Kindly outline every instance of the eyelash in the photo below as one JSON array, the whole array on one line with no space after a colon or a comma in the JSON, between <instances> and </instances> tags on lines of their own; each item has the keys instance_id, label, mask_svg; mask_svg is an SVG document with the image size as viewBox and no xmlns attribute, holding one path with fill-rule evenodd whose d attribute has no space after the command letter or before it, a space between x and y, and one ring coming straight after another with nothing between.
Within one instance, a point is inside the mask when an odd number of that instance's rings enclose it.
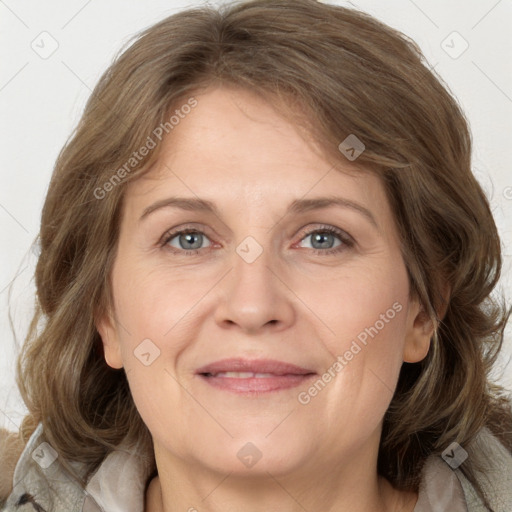
<instances>
[{"instance_id":1,"label":"eyelash","mask_svg":"<svg viewBox=\"0 0 512 512\"><path fill-rule=\"evenodd\" d=\"M300 242L310 235L317 233L326 233L336 235L342 243L338 247L323 250L321 249L311 249L315 255L319 255L323 256L335 254L352 247L356 244L350 235L339 229L331 226L321 226L321 227L302 233L301 234ZM178 235L185 234L199 234L207 236L205 233L195 228L184 228L182 229L168 232L163 235L162 240L159 245L163 248L168 247L170 251L176 254L183 254L187 256L192 256L197 255L204 249L197 249L189 250L177 249L167 244Z\"/></svg>"}]
</instances>

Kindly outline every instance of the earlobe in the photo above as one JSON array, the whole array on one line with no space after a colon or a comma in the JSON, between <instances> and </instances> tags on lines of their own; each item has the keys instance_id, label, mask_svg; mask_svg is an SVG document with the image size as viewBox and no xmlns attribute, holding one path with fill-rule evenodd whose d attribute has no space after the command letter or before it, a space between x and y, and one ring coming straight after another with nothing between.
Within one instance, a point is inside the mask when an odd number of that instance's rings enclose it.
<instances>
[{"instance_id":1,"label":"earlobe","mask_svg":"<svg viewBox=\"0 0 512 512\"><path fill-rule=\"evenodd\" d=\"M408 320L407 334L405 340L403 356L403 362L415 363L424 359L427 355L430 348L431 339L435 331L434 325L432 321L424 310L422 306L416 303L416 307L411 308L411 314Z\"/></svg>"},{"instance_id":2,"label":"earlobe","mask_svg":"<svg viewBox=\"0 0 512 512\"><path fill-rule=\"evenodd\" d=\"M407 331L404 348L403 357L404 362L408 362L412 363L421 361L426 357L429 351L432 338L436 333L436 326L423 307L416 299L409 311ZM437 307L438 318L440 322L444 317L447 311L450 299L451 289L450 284L446 283L442 287L442 293L440 303Z\"/></svg>"},{"instance_id":3,"label":"earlobe","mask_svg":"<svg viewBox=\"0 0 512 512\"><path fill-rule=\"evenodd\" d=\"M109 366L115 369L119 369L123 367L119 340L117 330L110 314L104 313L99 320L95 321L96 328L101 338L103 344L105 360Z\"/></svg>"}]
</instances>

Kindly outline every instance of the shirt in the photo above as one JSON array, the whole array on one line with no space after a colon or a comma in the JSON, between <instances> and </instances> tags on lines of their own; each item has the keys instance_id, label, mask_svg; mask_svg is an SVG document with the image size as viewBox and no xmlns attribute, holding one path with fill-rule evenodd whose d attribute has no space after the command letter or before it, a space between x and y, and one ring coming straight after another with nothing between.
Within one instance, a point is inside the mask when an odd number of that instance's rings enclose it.
<instances>
[{"instance_id":1,"label":"shirt","mask_svg":"<svg viewBox=\"0 0 512 512\"><path fill-rule=\"evenodd\" d=\"M6 502L0 505L2 512L144 512L145 489L150 473L150 467L146 459L139 454L136 448L128 448L122 444L107 456L90 477L84 490L61 465L57 453L44 439L43 426L40 422L24 449L16 465L13 480L13 489ZM464 477L458 466L467 453L455 444L451 451L449 446L444 456L430 455L423 466L418 500L413 512L488 512L468 480ZM489 495L493 512L512 512L512 455L487 428L483 428L477 438L477 446L485 455L485 475L480 475L479 482ZM79 473L84 470L84 465L71 461L71 466Z\"/></svg>"}]
</instances>

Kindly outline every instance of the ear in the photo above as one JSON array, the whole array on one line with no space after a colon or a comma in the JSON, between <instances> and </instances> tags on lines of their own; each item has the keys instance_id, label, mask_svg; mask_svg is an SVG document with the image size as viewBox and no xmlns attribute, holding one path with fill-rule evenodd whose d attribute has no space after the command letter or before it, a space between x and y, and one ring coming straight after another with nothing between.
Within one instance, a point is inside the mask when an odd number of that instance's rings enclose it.
<instances>
[{"instance_id":1,"label":"ear","mask_svg":"<svg viewBox=\"0 0 512 512\"><path fill-rule=\"evenodd\" d=\"M115 320L109 312L105 312L94 322L99 333L103 343L105 359L108 365L113 368L118 369L122 368L123 364L121 354L119 338Z\"/></svg>"},{"instance_id":2,"label":"ear","mask_svg":"<svg viewBox=\"0 0 512 512\"><path fill-rule=\"evenodd\" d=\"M426 356L430 347L430 341L434 333L434 325L420 303L415 299L411 304L408 314L407 323L407 328L404 347L403 358L403 362L414 363L423 360Z\"/></svg>"},{"instance_id":3,"label":"ear","mask_svg":"<svg viewBox=\"0 0 512 512\"><path fill-rule=\"evenodd\" d=\"M432 321L417 298L411 302L411 308L409 312L407 331L404 348L403 358L404 362L418 362L425 358L430 347L430 341L435 331L435 327ZM441 322L447 311L451 293L451 286L446 282L440 284L441 290L440 302L437 308L438 317Z\"/></svg>"}]
</instances>

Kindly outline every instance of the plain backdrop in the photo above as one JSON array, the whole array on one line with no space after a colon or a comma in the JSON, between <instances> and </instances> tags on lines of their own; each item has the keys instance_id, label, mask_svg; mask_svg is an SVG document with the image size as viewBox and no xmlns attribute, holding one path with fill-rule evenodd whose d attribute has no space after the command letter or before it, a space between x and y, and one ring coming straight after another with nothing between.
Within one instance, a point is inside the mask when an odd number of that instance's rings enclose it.
<instances>
[{"instance_id":1,"label":"plain backdrop","mask_svg":"<svg viewBox=\"0 0 512 512\"><path fill-rule=\"evenodd\" d=\"M50 0L43 2L32 0L0 0L0 239L2 246L0 261L0 425L15 430L26 411L14 383L14 364L18 348L9 322L9 304L14 327L20 342L27 328L34 302L33 274L37 251L29 249L38 232L40 213L54 163L59 151L79 119L85 103L101 74L124 43L134 34L167 16L186 7L206 3L165 0ZM443 79L461 105L470 123L474 141L473 164L475 173L490 198L503 241L505 264L501 285L510 300L512 296L512 151L512 2L508 0L385 0L358 0L354 2L330 2L363 10L414 39L422 49L428 62ZM508 389L512 389L512 363L505 367L512 354L512 329L508 326L505 350L496 368L496 376Z\"/></svg>"}]
</instances>

